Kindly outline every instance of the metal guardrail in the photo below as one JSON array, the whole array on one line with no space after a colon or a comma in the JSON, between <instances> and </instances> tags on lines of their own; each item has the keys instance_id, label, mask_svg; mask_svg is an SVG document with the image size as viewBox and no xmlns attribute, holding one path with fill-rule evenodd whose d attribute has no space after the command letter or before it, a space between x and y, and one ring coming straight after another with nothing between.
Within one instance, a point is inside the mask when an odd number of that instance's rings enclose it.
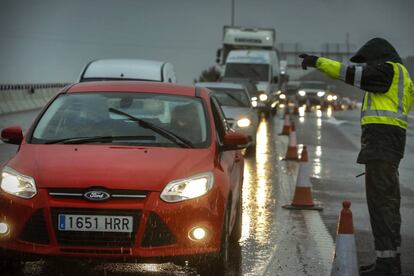
<instances>
[{"instance_id":1,"label":"metal guardrail","mask_svg":"<svg viewBox=\"0 0 414 276\"><path fill-rule=\"evenodd\" d=\"M0 84L0 91L5 90L12 90L31 89L35 89L54 88L61 88L66 86L70 84L71 83L45 83L41 84Z\"/></svg>"}]
</instances>

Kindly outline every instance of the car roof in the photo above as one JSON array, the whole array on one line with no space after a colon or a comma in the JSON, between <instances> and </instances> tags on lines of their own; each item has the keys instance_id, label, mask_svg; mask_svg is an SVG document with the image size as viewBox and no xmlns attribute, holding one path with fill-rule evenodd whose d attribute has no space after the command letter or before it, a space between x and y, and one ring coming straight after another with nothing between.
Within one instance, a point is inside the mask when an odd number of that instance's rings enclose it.
<instances>
[{"instance_id":1,"label":"car roof","mask_svg":"<svg viewBox=\"0 0 414 276\"><path fill-rule=\"evenodd\" d=\"M223 82L200 82L195 84L197 88L198 87L215 88L224 88L241 89L245 89L245 85L239 83Z\"/></svg>"},{"instance_id":2,"label":"car roof","mask_svg":"<svg viewBox=\"0 0 414 276\"><path fill-rule=\"evenodd\" d=\"M166 94L195 97L195 87L191 86L157 82L129 81L98 81L94 82L84 82L75 84L70 87L66 92L71 93L80 93L97 92L120 93L124 92L141 93L155 93Z\"/></svg>"},{"instance_id":3,"label":"car roof","mask_svg":"<svg viewBox=\"0 0 414 276\"><path fill-rule=\"evenodd\" d=\"M86 66L80 78L80 82L84 79L109 78L130 79L157 81L162 81L162 71L163 67L166 62L160 61L149 60L141 59L99 59L91 62Z\"/></svg>"}]
</instances>

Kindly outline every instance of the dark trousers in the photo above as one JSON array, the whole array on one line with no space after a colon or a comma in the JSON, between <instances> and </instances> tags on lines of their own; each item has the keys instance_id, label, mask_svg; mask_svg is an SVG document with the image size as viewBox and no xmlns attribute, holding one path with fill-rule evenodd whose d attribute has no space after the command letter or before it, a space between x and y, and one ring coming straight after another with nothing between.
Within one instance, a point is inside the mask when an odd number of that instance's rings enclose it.
<instances>
[{"instance_id":1,"label":"dark trousers","mask_svg":"<svg viewBox=\"0 0 414 276\"><path fill-rule=\"evenodd\" d=\"M370 216L370 221L375 242L375 249L378 251L395 251L401 246L401 236L400 231L401 225L400 204L401 198L400 194L399 179L398 165L381 160L371 160L366 165L366 174L365 178L366 182L366 192L368 208Z\"/></svg>"}]
</instances>

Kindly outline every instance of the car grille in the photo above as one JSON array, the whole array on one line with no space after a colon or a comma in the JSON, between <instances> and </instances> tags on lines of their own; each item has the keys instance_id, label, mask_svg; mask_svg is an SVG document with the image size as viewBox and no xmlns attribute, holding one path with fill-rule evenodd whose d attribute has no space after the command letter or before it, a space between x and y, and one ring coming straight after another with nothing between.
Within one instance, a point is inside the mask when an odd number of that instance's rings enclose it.
<instances>
[{"instance_id":1,"label":"car grille","mask_svg":"<svg viewBox=\"0 0 414 276\"><path fill-rule=\"evenodd\" d=\"M141 245L144 247L150 247L163 246L173 244L177 241L167 226L156 213L151 212L147 221L144 236Z\"/></svg>"},{"instance_id":2,"label":"car grille","mask_svg":"<svg viewBox=\"0 0 414 276\"><path fill-rule=\"evenodd\" d=\"M91 187L86 189L82 188L51 188L47 190L50 196L58 198L77 198L87 200L84 196L85 193L91 190L102 190L108 193L111 197L107 200L145 200L148 195L148 191L134 190L110 189L104 189L100 187Z\"/></svg>"},{"instance_id":3,"label":"car grille","mask_svg":"<svg viewBox=\"0 0 414 276\"><path fill-rule=\"evenodd\" d=\"M134 246L135 240L135 235L138 228L139 222L141 215L141 210L130 211L128 210L108 210L86 209L61 209L53 208L52 211L53 227L55 231L58 244L64 246L79 246L102 247L110 247L114 248L119 247L130 247ZM104 215L117 216L133 216L133 233L111 232L64 231L58 231L58 213L72 214Z\"/></svg>"},{"instance_id":4,"label":"car grille","mask_svg":"<svg viewBox=\"0 0 414 276\"><path fill-rule=\"evenodd\" d=\"M42 209L38 209L27 222L20 236L20 239L24 241L33 243L42 244L49 244L49 240L47 228L45 220L44 213Z\"/></svg>"}]
</instances>

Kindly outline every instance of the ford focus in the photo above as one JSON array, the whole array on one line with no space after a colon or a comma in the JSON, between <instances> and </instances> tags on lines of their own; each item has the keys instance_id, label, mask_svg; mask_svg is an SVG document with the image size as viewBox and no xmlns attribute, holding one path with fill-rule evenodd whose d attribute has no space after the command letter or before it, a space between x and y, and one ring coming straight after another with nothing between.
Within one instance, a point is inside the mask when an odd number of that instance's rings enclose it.
<instances>
[{"instance_id":1,"label":"ford focus","mask_svg":"<svg viewBox=\"0 0 414 276\"><path fill-rule=\"evenodd\" d=\"M218 101L209 90L180 85L126 81L128 82L92 82L76 84L64 89L42 110L30 129L23 135L21 128L16 126L3 129L1 135L3 142L20 145L14 156L0 167L0 259L6 264L15 261L50 257L65 258L127 260L143 262L189 261L198 266L223 268L228 261L232 242L239 239L241 231L241 187L243 179L243 157L240 150L248 145L246 135L230 131Z\"/></svg>"}]
</instances>

